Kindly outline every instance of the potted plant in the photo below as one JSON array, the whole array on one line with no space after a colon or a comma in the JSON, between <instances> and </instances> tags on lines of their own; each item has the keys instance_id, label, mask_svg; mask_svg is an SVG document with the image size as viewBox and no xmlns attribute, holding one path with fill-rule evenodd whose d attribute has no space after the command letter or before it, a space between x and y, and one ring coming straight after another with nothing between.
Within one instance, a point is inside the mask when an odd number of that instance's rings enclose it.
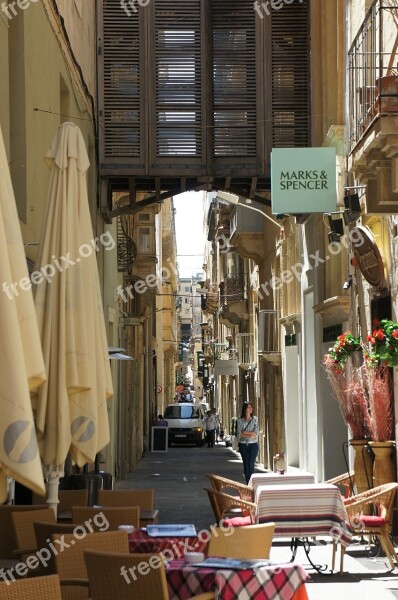
<instances>
[{"instance_id":1,"label":"potted plant","mask_svg":"<svg viewBox=\"0 0 398 600\"><path fill-rule=\"evenodd\" d=\"M379 104L379 112L398 112L398 75L390 70L388 75L383 76L376 80L376 100Z\"/></svg>"},{"instance_id":2,"label":"potted plant","mask_svg":"<svg viewBox=\"0 0 398 600\"><path fill-rule=\"evenodd\" d=\"M390 368L398 365L398 324L388 319L384 319L380 321L373 321L374 329L367 339L369 347L365 355L365 370L364 375L370 412L371 428L371 434L372 440L369 444L374 454L373 481L374 486L380 485L396 480L396 472L393 451L395 444L392 440L393 434L394 416L392 386Z\"/></svg>"}]
</instances>

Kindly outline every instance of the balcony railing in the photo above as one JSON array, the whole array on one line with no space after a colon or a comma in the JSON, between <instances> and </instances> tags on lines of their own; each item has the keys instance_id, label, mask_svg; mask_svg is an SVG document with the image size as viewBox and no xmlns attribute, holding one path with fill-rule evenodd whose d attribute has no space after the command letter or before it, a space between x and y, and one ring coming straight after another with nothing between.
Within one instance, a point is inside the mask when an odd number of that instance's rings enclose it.
<instances>
[{"instance_id":1,"label":"balcony railing","mask_svg":"<svg viewBox=\"0 0 398 600\"><path fill-rule=\"evenodd\" d=\"M368 11L364 21L350 48L348 55L349 87L349 138L350 152L354 148L365 132L379 116L392 113L398 113L398 71L395 62L397 51L397 32L396 17L398 6L397 0L375 0Z\"/></svg>"},{"instance_id":2,"label":"balcony railing","mask_svg":"<svg viewBox=\"0 0 398 600\"><path fill-rule=\"evenodd\" d=\"M220 290L220 308L227 307L232 303L241 302L245 300L245 275L241 273L233 274L225 276L224 281L220 282L219 286Z\"/></svg>"}]
</instances>

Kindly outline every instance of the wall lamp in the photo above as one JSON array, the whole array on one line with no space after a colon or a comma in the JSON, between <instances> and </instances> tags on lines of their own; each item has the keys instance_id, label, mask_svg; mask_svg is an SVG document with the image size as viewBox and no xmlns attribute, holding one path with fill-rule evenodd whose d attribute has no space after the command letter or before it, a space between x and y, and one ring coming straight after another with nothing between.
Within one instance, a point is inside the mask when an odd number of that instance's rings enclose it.
<instances>
[{"instance_id":1,"label":"wall lamp","mask_svg":"<svg viewBox=\"0 0 398 600\"><path fill-rule=\"evenodd\" d=\"M250 210L260 213L263 217L267 219L280 229L284 228L272 218L261 210L248 204L242 203L239 204L239 197L238 195L223 191L217 191L217 199L226 202L227 204L238 205ZM248 200L245 201L248 202Z\"/></svg>"},{"instance_id":2,"label":"wall lamp","mask_svg":"<svg viewBox=\"0 0 398 600\"><path fill-rule=\"evenodd\" d=\"M344 195L344 201L345 209L343 215L344 221L346 225L356 221L360 217L361 213L361 207L358 193L354 193L356 194Z\"/></svg>"},{"instance_id":3,"label":"wall lamp","mask_svg":"<svg viewBox=\"0 0 398 600\"><path fill-rule=\"evenodd\" d=\"M353 280L353 276L351 275L352 274L348 275L348 278L343 285L343 289L346 290L348 290L352 285Z\"/></svg>"},{"instance_id":4,"label":"wall lamp","mask_svg":"<svg viewBox=\"0 0 398 600\"><path fill-rule=\"evenodd\" d=\"M328 234L329 243L335 242L339 242L341 237L344 233L344 226L342 217L333 218L333 213L328 213L327 216L330 230ZM334 213L339 215L342 213Z\"/></svg>"}]
</instances>

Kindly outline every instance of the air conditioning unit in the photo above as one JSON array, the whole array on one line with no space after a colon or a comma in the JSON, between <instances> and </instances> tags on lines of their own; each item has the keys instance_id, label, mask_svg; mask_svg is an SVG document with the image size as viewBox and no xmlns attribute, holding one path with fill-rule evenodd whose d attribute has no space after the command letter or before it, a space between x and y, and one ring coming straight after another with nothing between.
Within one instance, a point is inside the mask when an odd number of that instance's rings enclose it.
<instances>
[{"instance_id":1,"label":"air conditioning unit","mask_svg":"<svg viewBox=\"0 0 398 600\"><path fill-rule=\"evenodd\" d=\"M278 326L277 311L271 310L260 310L258 320L258 353L279 353L279 345Z\"/></svg>"}]
</instances>

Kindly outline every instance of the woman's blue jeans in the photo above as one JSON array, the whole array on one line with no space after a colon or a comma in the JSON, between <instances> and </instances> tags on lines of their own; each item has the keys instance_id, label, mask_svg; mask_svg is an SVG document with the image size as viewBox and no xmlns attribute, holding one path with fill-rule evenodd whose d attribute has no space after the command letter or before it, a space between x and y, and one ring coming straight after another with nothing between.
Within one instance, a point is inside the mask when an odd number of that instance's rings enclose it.
<instances>
[{"instance_id":1,"label":"woman's blue jeans","mask_svg":"<svg viewBox=\"0 0 398 600\"><path fill-rule=\"evenodd\" d=\"M254 473L255 466L255 462L258 452L258 443L251 443L247 444L243 443L239 443L239 451L241 455L243 463L245 479L246 479L246 484L248 484L252 474Z\"/></svg>"}]
</instances>

